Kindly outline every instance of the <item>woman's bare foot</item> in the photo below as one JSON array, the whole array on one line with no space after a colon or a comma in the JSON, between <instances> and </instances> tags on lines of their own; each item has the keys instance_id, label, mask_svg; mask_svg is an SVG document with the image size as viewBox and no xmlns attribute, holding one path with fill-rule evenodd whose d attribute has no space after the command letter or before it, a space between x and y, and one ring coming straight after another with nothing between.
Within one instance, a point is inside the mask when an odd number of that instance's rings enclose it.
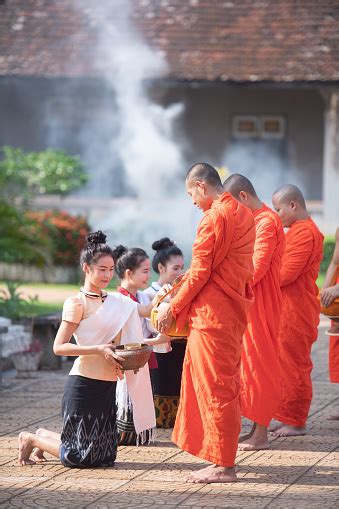
<instances>
[{"instance_id":1,"label":"woman's bare foot","mask_svg":"<svg viewBox=\"0 0 339 509\"><path fill-rule=\"evenodd\" d=\"M30 456L31 459L36 463L42 463L47 461L47 460L44 456L44 451L38 448L34 448Z\"/></svg>"},{"instance_id":2,"label":"woman's bare foot","mask_svg":"<svg viewBox=\"0 0 339 509\"><path fill-rule=\"evenodd\" d=\"M33 449L33 446L30 439L30 433L26 432L21 432L18 437L19 447L18 458L18 462L20 466L31 465L36 463L30 459L30 455Z\"/></svg>"},{"instance_id":3,"label":"woman's bare foot","mask_svg":"<svg viewBox=\"0 0 339 509\"><path fill-rule=\"evenodd\" d=\"M276 436L282 437L293 436L300 436L305 435L307 434L306 429L305 427L301 427L288 425L284 425L278 429L274 432L272 433Z\"/></svg>"},{"instance_id":4,"label":"woman's bare foot","mask_svg":"<svg viewBox=\"0 0 339 509\"><path fill-rule=\"evenodd\" d=\"M188 483L228 483L237 481L237 477L235 472L235 468L223 467L215 465L211 465L196 472L192 473L186 477L185 481Z\"/></svg>"}]
</instances>

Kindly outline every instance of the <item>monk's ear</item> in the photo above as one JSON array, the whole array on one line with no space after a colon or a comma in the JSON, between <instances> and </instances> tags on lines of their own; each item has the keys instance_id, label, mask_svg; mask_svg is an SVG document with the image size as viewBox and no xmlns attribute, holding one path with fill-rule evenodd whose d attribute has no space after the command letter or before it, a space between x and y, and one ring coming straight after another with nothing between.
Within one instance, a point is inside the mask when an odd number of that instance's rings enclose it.
<instances>
[{"instance_id":1,"label":"monk's ear","mask_svg":"<svg viewBox=\"0 0 339 509\"><path fill-rule=\"evenodd\" d=\"M239 201L242 203L247 202L248 200L248 196L246 192L244 191L240 191L239 195L238 196Z\"/></svg>"},{"instance_id":2,"label":"monk's ear","mask_svg":"<svg viewBox=\"0 0 339 509\"><path fill-rule=\"evenodd\" d=\"M205 190L205 183L203 181L197 180L195 182L196 187L198 188L200 192L204 192Z\"/></svg>"},{"instance_id":3,"label":"monk's ear","mask_svg":"<svg viewBox=\"0 0 339 509\"><path fill-rule=\"evenodd\" d=\"M294 211L295 211L297 207L297 203L293 200L291 200L290 203L290 208Z\"/></svg>"}]
</instances>

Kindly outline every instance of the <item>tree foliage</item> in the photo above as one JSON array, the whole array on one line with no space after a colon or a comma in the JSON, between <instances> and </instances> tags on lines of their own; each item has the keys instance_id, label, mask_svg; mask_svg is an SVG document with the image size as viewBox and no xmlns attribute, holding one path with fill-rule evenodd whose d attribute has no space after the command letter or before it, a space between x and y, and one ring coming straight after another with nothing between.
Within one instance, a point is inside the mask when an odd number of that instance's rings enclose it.
<instances>
[{"instance_id":1,"label":"tree foliage","mask_svg":"<svg viewBox=\"0 0 339 509\"><path fill-rule=\"evenodd\" d=\"M62 151L50 149L38 152L25 152L21 149L5 146L2 150L2 158L0 162L0 240L1 260L10 262L14 261L41 265L51 260L51 251L54 243L48 237L36 236L36 230L34 226L34 219L26 212L36 196L44 194L57 194L64 195L81 187L87 182L87 176L79 158L69 155Z\"/></svg>"},{"instance_id":2,"label":"tree foliage","mask_svg":"<svg viewBox=\"0 0 339 509\"><path fill-rule=\"evenodd\" d=\"M79 158L74 156L69 155L62 151L58 150L49 149L39 152L30 152L26 153L20 149L7 146L2 148L3 158L0 162L0 184L2 196L7 198L18 198L27 199L40 194L58 194L65 195L83 186L87 181L87 175Z\"/></svg>"}]
</instances>

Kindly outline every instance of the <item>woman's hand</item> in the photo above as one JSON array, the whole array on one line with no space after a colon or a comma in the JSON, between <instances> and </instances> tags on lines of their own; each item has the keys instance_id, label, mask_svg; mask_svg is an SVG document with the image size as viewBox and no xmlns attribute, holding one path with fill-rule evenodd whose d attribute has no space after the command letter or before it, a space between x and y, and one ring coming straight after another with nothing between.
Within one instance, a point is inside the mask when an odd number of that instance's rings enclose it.
<instances>
[{"instance_id":1,"label":"woman's hand","mask_svg":"<svg viewBox=\"0 0 339 509\"><path fill-rule=\"evenodd\" d=\"M153 346L154 345L160 345L165 344L171 342L172 338L164 334L160 334L160 333L156 336L157 337L144 339L144 342L149 345Z\"/></svg>"},{"instance_id":2,"label":"woman's hand","mask_svg":"<svg viewBox=\"0 0 339 509\"><path fill-rule=\"evenodd\" d=\"M162 287L153 298L152 303L154 307L157 306L158 303L160 299L166 295L172 289L172 285L168 284L166 284L162 286ZM169 302L170 298L170 296L169 296L164 299L163 298L162 302Z\"/></svg>"},{"instance_id":3,"label":"woman's hand","mask_svg":"<svg viewBox=\"0 0 339 509\"><path fill-rule=\"evenodd\" d=\"M126 362L124 361L126 360L115 353L115 348L110 342L109 344L99 345L98 344L97 349L98 355L99 355L109 362L119 370L123 369L122 363Z\"/></svg>"}]
</instances>

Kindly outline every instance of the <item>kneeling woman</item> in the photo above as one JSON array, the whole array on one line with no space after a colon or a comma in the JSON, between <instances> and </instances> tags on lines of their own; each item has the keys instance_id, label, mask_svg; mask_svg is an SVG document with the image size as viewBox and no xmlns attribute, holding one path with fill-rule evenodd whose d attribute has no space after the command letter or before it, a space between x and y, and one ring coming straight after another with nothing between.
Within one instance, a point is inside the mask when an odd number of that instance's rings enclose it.
<instances>
[{"instance_id":1,"label":"kneeling woman","mask_svg":"<svg viewBox=\"0 0 339 509\"><path fill-rule=\"evenodd\" d=\"M63 311L62 322L55 338L54 354L65 356L78 356L66 381L62 404L63 425L61 435L41 428L35 433L22 432L19 436L19 464L23 465L45 461L43 453L45 451L60 459L64 466L91 468L95 467L112 466L115 462L117 449L116 410L115 396L116 392L116 383L122 376L123 359L115 353L112 341L124 343L137 340L143 337L136 303L117 292L108 294L104 291L113 276L114 265L112 249L105 243L106 237L101 231L88 235L88 242L81 254L80 262L85 275L85 282L78 295L65 301ZM136 429L140 433L155 426L154 409L147 365L136 376L131 372L124 373L136 415ZM70 343L73 333L77 344Z\"/></svg>"}]
</instances>

